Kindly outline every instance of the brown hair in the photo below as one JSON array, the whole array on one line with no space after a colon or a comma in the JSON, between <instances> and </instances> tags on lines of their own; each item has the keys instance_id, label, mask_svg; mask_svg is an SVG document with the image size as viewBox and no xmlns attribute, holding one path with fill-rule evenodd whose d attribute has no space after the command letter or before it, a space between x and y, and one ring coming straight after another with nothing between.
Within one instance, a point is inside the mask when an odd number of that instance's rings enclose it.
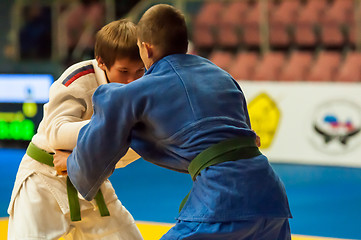
<instances>
[{"instance_id":1,"label":"brown hair","mask_svg":"<svg viewBox=\"0 0 361 240\"><path fill-rule=\"evenodd\" d=\"M119 19L121 20L114 21L106 25L96 33L96 40L94 52L95 52L95 57L100 57L103 61L105 65L109 68L113 65L116 59L123 58L128 58L132 60L137 60L141 61L139 50L137 46L137 42L136 29L135 24L125 19Z\"/></svg>"},{"instance_id":2,"label":"brown hair","mask_svg":"<svg viewBox=\"0 0 361 240\"><path fill-rule=\"evenodd\" d=\"M152 7L146 11L142 17L137 25L137 32L138 38L140 42L146 42L151 44L157 47L161 52L164 56L172 54L181 53L186 53L188 46L188 39L187 28L184 16L181 12L172 6L165 4L159 4Z\"/></svg>"}]
</instances>

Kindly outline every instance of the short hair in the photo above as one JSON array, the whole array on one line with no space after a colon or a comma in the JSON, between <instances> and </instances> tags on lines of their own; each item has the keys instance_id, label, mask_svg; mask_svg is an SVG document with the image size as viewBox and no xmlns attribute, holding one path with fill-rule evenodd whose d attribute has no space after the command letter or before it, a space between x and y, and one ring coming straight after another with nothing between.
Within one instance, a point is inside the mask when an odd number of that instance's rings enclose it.
<instances>
[{"instance_id":1,"label":"short hair","mask_svg":"<svg viewBox=\"0 0 361 240\"><path fill-rule=\"evenodd\" d=\"M146 42L151 44L157 47L161 52L164 56L172 54L182 53L186 53L188 46L188 37L187 28L184 16L180 11L172 6L165 4L159 4L154 6L147 10L141 18L137 26L137 35L140 42Z\"/></svg>"},{"instance_id":2,"label":"short hair","mask_svg":"<svg viewBox=\"0 0 361 240\"><path fill-rule=\"evenodd\" d=\"M137 45L137 40L136 29L135 24L126 19L119 19L121 20L114 21L106 25L99 30L96 35L95 50L94 48L95 57L100 57L103 61L105 65L109 68L113 65L116 59L128 58L132 60L137 60L141 61L139 53L139 49Z\"/></svg>"}]
</instances>

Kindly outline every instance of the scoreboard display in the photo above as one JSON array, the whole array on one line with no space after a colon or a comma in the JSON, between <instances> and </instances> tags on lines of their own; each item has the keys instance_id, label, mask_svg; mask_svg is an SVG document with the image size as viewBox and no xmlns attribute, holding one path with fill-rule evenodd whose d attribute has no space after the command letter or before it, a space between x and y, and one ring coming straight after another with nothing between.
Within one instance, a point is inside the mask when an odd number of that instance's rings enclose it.
<instances>
[{"instance_id":1,"label":"scoreboard display","mask_svg":"<svg viewBox=\"0 0 361 240\"><path fill-rule=\"evenodd\" d=\"M46 74L0 74L0 147L11 148L26 148L35 133L40 122L43 116L43 105L49 101L49 89L54 80L53 79L52 75Z\"/></svg>"}]
</instances>

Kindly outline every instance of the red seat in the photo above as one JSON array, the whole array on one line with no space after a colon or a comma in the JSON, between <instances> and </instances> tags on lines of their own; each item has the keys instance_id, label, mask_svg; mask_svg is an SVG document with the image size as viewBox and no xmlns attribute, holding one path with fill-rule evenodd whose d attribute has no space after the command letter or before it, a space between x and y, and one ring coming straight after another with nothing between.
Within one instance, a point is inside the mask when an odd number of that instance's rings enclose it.
<instances>
[{"instance_id":1,"label":"red seat","mask_svg":"<svg viewBox=\"0 0 361 240\"><path fill-rule=\"evenodd\" d=\"M335 81L346 82L361 82L361 53L359 52L352 52L348 53L336 76Z\"/></svg>"},{"instance_id":2,"label":"red seat","mask_svg":"<svg viewBox=\"0 0 361 240\"><path fill-rule=\"evenodd\" d=\"M351 45L355 46L357 41L357 31L360 31L360 29L357 29L356 18L355 19L355 14L356 12L359 16L361 13L361 11L359 10L353 10L352 17L350 21L350 25L349 23L347 27L348 32L348 36L349 42Z\"/></svg>"},{"instance_id":3,"label":"red seat","mask_svg":"<svg viewBox=\"0 0 361 240\"><path fill-rule=\"evenodd\" d=\"M319 53L314 65L306 78L307 81L333 81L340 65L341 60L341 56L339 52L326 51L322 51L324 52Z\"/></svg>"},{"instance_id":4,"label":"red seat","mask_svg":"<svg viewBox=\"0 0 361 240\"><path fill-rule=\"evenodd\" d=\"M313 57L312 53L311 52L299 51L293 51L287 63L282 70L279 79L283 81L301 81L305 79L306 75L309 70L312 63Z\"/></svg>"},{"instance_id":5,"label":"red seat","mask_svg":"<svg viewBox=\"0 0 361 240\"><path fill-rule=\"evenodd\" d=\"M258 62L258 56L256 53L250 52L242 52L238 53L235 59L229 68L228 72L232 75L234 79L239 80L252 80L255 68Z\"/></svg>"},{"instance_id":6,"label":"red seat","mask_svg":"<svg viewBox=\"0 0 361 240\"><path fill-rule=\"evenodd\" d=\"M193 35L193 42L196 47L205 48L213 47L216 41L216 29L218 28L220 15L223 9L223 4L219 2L215 1L206 1L200 11L197 15L194 22Z\"/></svg>"},{"instance_id":7,"label":"red seat","mask_svg":"<svg viewBox=\"0 0 361 240\"><path fill-rule=\"evenodd\" d=\"M256 2L250 9L245 20L244 27L243 42L248 46L255 47L259 47L260 43L261 43L260 32L260 26L261 22L260 19L261 9L261 5L259 1L256 1ZM270 1L268 1L268 12L271 12L273 7L273 3Z\"/></svg>"},{"instance_id":8,"label":"red seat","mask_svg":"<svg viewBox=\"0 0 361 240\"><path fill-rule=\"evenodd\" d=\"M248 4L244 1L236 1L229 4L223 12L220 20L220 24L218 34L218 44L222 47L235 47L241 43L242 39L242 25L244 25L245 19L246 14L248 10Z\"/></svg>"},{"instance_id":9,"label":"red seat","mask_svg":"<svg viewBox=\"0 0 361 240\"><path fill-rule=\"evenodd\" d=\"M245 44L248 45L255 46L259 46L260 44L260 26L259 28L260 23L259 19L260 11L260 5L257 1L257 4L251 8L249 12L245 21L244 28L244 37L243 39Z\"/></svg>"},{"instance_id":10,"label":"red seat","mask_svg":"<svg viewBox=\"0 0 361 240\"><path fill-rule=\"evenodd\" d=\"M287 46L291 43L291 38L289 29L294 26L297 18L298 12L300 8L300 0L289 0L287 1L283 1L280 5L275 11L271 12L270 19L270 44L273 46Z\"/></svg>"},{"instance_id":11,"label":"red seat","mask_svg":"<svg viewBox=\"0 0 361 240\"><path fill-rule=\"evenodd\" d=\"M255 71L255 73L253 77L254 80L271 80L273 81L278 80L280 72L285 62L285 55L281 52L267 52L263 57L257 67Z\"/></svg>"},{"instance_id":12,"label":"red seat","mask_svg":"<svg viewBox=\"0 0 361 240\"><path fill-rule=\"evenodd\" d=\"M217 50L215 50L210 54L209 59L211 61L218 66L223 69L227 71L228 71L229 66L233 58L233 57L232 53L225 51Z\"/></svg>"},{"instance_id":13,"label":"red seat","mask_svg":"<svg viewBox=\"0 0 361 240\"><path fill-rule=\"evenodd\" d=\"M353 11L353 0L335 0L331 7L326 11L322 18L322 22L321 41L323 45L328 46L334 46L341 47L347 40L344 33L343 34L343 29L352 24L354 16Z\"/></svg>"},{"instance_id":14,"label":"red seat","mask_svg":"<svg viewBox=\"0 0 361 240\"><path fill-rule=\"evenodd\" d=\"M300 46L311 47L315 46L318 41L317 32L315 31L326 8L327 4L327 0L312 0L307 2L307 4L300 11L298 17L296 21L295 34L295 41L296 45Z\"/></svg>"},{"instance_id":15,"label":"red seat","mask_svg":"<svg viewBox=\"0 0 361 240\"><path fill-rule=\"evenodd\" d=\"M357 40L356 37L357 39L356 34L356 25L357 24L353 23L352 24L348 26L348 35L349 43L354 46L355 46Z\"/></svg>"}]
</instances>

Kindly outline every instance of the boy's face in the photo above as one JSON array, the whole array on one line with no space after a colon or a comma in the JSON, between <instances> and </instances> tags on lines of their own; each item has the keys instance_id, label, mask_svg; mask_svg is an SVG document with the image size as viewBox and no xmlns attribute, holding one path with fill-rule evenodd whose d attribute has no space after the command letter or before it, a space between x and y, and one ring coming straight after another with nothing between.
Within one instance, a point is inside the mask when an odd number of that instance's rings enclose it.
<instances>
[{"instance_id":1,"label":"boy's face","mask_svg":"<svg viewBox=\"0 0 361 240\"><path fill-rule=\"evenodd\" d=\"M108 78L109 82L126 84L131 82L143 76L145 70L143 62L141 60L137 61L138 60L132 60L128 58L122 58L120 59L116 59L113 65L108 69L105 65L101 63L102 61L98 59L98 64L101 69L105 71Z\"/></svg>"}]
</instances>

